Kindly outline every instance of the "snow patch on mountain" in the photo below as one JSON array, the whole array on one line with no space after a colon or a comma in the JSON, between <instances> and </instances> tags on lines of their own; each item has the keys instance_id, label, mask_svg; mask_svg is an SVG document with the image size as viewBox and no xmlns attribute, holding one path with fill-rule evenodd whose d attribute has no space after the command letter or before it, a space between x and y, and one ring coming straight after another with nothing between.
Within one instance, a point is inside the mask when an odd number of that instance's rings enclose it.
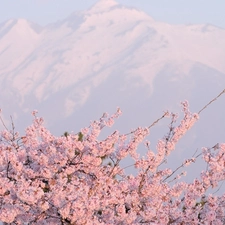
<instances>
[{"instance_id":1,"label":"snow patch on mountain","mask_svg":"<svg viewBox=\"0 0 225 225\"><path fill-rule=\"evenodd\" d=\"M91 99L94 92L98 95L97 89L106 89L102 86L106 85L111 94L110 84L116 85L115 90L124 94L143 89L146 97L152 96L155 90L156 79L165 69L175 76L168 78L172 82L177 82L185 76L189 76L196 64L200 64L224 74L225 70L224 60L225 56L225 30L209 25L172 25L155 21L147 14L134 8L125 7L112 0L101 0L88 10L71 14L68 18L49 25L45 27L40 27L24 19L9 20L0 25L0 80L3 94L9 96L15 96L15 102L25 111L41 104L48 104L53 99L58 99L63 108L62 115L68 117L84 106Z\"/></svg>"},{"instance_id":2,"label":"snow patch on mountain","mask_svg":"<svg viewBox=\"0 0 225 225\"><path fill-rule=\"evenodd\" d=\"M118 3L116 1L112 0L102 0L98 1L92 8L91 6L91 9L87 12L91 14L94 13L99 13L104 12L109 10L113 7L118 5Z\"/></svg>"}]
</instances>

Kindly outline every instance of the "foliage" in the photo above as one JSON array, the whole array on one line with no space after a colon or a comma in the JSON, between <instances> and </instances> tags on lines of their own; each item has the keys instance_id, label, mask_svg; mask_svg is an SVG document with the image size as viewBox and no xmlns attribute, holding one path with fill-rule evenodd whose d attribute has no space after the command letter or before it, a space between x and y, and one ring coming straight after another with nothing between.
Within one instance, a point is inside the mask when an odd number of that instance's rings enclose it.
<instances>
[{"instance_id":1,"label":"foliage","mask_svg":"<svg viewBox=\"0 0 225 225\"><path fill-rule=\"evenodd\" d=\"M121 134L117 130L103 140L97 139L104 126L111 126L116 118L122 113L119 109L114 115L109 116L105 113L99 120L91 123L89 127L83 129L77 134L70 134L66 131L62 137L55 137L44 127L42 118L38 118L34 111L34 121L26 130L25 136L21 136L16 132L13 126L11 131L6 128L1 132L0 141L0 220L9 224L119 224L219 224L225 224L225 194L218 196L206 193L211 188L217 187L219 182L225 179L225 143L218 144L211 148L202 148L202 152L193 158L184 160L180 167L188 166L201 156L207 164L207 170L202 172L199 177L189 183L178 180L184 173L176 174L179 168L174 171L168 168L164 169L160 167L175 148L177 143L199 118L199 114L216 99L216 98L197 113L190 113L187 102L182 103L184 117L177 126L177 118L175 114L166 112L150 126L145 128L139 127L128 134ZM152 151L149 142L145 141L151 127L165 117L171 118L168 134L157 143L157 152ZM129 156L135 160L134 166L138 172L136 176L126 175L119 162ZM138 146L144 142L147 149L147 154L141 157L137 153ZM225 92L225 90L217 96L218 97ZM108 163L104 163L107 159Z\"/></svg>"}]
</instances>

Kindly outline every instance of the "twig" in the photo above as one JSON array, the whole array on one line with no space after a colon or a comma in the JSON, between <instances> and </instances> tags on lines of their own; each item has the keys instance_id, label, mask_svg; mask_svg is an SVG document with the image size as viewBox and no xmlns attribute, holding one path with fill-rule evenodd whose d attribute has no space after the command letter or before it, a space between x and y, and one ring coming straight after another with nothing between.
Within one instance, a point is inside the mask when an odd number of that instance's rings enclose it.
<instances>
[{"instance_id":1,"label":"twig","mask_svg":"<svg viewBox=\"0 0 225 225\"><path fill-rule=\"evenodd\" d=\"M148 129L149 129L155 125L156 124L168 114L168 112L164 112L164 114L150 125L149 127L148 125Z\"/></svg>"},{"instance_id":2,"label":"twig","mask_svg":"<svg viewBox=\"0 0 225 225\"><path fill-rule=\"evenodd\" d=\"M15 128L12 116L10 116L11 121L12 131L13 139L15 139Z\"/></svg>"},{"instance_id":3,"label":"twig","mask_svg":"<svg viewBox=\"0 0 225 225\"><path fill-rule=\"evenodd\" d=\"M149 129L159 122L161 120L167 115L168 115L168 112L164 112L164 113L161 117L154 121L151 125L147 127ZM135 129L134 131L127 133L123 135L119 135L122 136L127 136L135 132Z\"/></svg>"},{"instance_id":4,"label":"twig","mask_svg":"<svg viewBox=\"0 0 225 225\"><path fill-rule=\"evenodd\" d=\"M221 188L224 183L225 180L224 179L222 183L221 183L219 188L214 192L212 193L214 194L218 192Z\"/></svg>"},{"instance_id":5,"label":"twig","mask_svg":"<svg viewBox=\"0 0 225 225\"><path fill-rule=\"evenodd\" d=\"M221 95L225 93L225 89L221 92L220 93L220 94L213 99L201 109L198 113L199 114L204 110L213 102L217 100Z\"/></svg>"},{"instance_id":6,"label":"twig","mask_svg":"<svg viewBox=\"0 0 225 225\"><path fill-rule=\"evenodd\" d=\"M5 124L1 116L0 115L0 120L2 124L5 128L8 132L8 129Z\"/></svg>"}]
</instances>

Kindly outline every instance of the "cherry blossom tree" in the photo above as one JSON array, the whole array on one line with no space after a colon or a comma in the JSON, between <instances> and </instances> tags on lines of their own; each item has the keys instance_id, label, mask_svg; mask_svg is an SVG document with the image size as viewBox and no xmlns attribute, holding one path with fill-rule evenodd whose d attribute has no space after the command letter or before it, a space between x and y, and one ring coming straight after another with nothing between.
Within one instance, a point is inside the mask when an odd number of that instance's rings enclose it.
<instances>
[{"instance_id":1,"label":"cherry blossom tree","mask_svg":"<svg viewBox=\"0 0 225 225\"><path fill-rule=\"evenodd\" d=\"M26 128L25 135L21 136L15 129L13 124L11 130L6 127L0 134L0 220L8 224L91 224L148 224L152 225L173 224L215 224L220 225L225 224L225 194L218 196L208 193L210 189L218 186L219 182L225 179L225 143L217 144L211 148L202 148L201 152L189 159L185 159L176 170L160 167L175 148L178 142L195 123L203 110L225 92L224 90L197 113L190 113L187 102L182 102L183 117L179 123L176 114L166 112L149 127L139 127L128 134L122 134L117 130L102 141L99 137L100 132L107 126L113 126L114 120L122 114L119 108L111 117L106 113L98 120L91 123L89 127L83 128L76 134L66 134L59 137L54 136L45 128L43 119L38 117L36 112L33 112L34 119L32 124ZM168 134L157 142L156 151L152 150L150 143L147 139L151 129L158 122L166 117L171 118ZM207 165L207 169L201 173L199 177L189 183L179 180L186 172L178 172L201 157ZM132 157L134 161L133 167L137 170L137 175L127 175L122 167L120 162L127 157ZM138 155L137 150L141 143L145 144L147 154L143 156Z\"/></svg>"}]
</instances>

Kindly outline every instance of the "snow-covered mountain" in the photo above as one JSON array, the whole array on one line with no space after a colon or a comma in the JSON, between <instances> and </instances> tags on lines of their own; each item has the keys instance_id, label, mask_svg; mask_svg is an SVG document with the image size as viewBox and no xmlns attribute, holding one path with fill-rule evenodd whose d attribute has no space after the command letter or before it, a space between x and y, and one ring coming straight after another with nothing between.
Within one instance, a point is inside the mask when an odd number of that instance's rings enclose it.
<instances>
[{"instance_id":1,"label":"snow-covered mountain","mask_svg":"<svg viewBox=\"0 0 225 225\"><path fill-rule=\"evenodd\" d=\"M139 125L146 126L161 115L163 110L179 110L179 102L186 99L190 102L192 111L197 111L202 107L225 87L225 30L214 26L205 24L193 25L172 25L156 21L148 15L134 8L125 7L112 0L101 0L88 10L74 13L64 20L42 27L23 19L12 19L0 24L0 106L3 110L6 123L10 114L14 118L16 127L22 130L32 119L30 113L34 108L46 119L46 123L53 133L61 134L66 130L78 130L82 127L88 125L90 120L97 119L106 111L113 113L119 105L124 114L118 122L120 130L126 132ZM225 99L223 95L218 101L204 112L201 119L195 129L194 135L187 137L186 142L195 143L197 137L201 136L206 145L212 145L220 141L224 141L225 125L224 119L225 111L224 103ZM155 132L160 137L161 133L156 128Z\"/></svg>"}]
</instances>

